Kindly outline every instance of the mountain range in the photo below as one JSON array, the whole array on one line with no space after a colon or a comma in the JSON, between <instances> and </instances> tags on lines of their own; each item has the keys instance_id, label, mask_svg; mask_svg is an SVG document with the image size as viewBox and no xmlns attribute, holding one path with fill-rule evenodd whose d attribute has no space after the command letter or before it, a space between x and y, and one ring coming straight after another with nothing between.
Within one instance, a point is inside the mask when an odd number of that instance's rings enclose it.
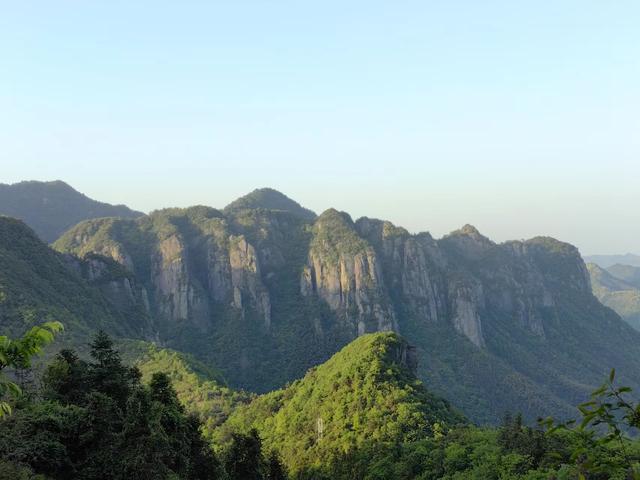
<instances>
[{"instance_id":1,"label":"mountain range","mask_svg":"<svg viewBox=\"0 0 640 480\"><path fill-rule=\"evenodd\" d=\"M390 222L363 217L354 221L347 213L330 209L318 215L272 189L259 189L220 210L204 206L159 210L150 214L87 219L70 228L53 243L53 250L41 243L25 225L5 217L0 223L3 239L1 323L17 329L25 325L24 312L35 312L38 319L48 315L73 319L65 336L71 341L77 333L101 327L120 337L135 338L190 355L207 368L216 368L230 387L261 394L284 387L353 341L374 332L398 332L412 347L415 374L433 394L443 397L475 423L496 423L507 410L522 412L528 420L549 414L566 418L614 366L625 385L640 388L640 334L593 296L589 272L576 247L547 237L496 244L469 225L437 240L428 233L412 234ZM17 267L26 280L18 282L11 273Z\"/></svg>"},{"instance_id":2,"label":"mountain range","mask_svg":"<svg viewBox=\"0 0 640 480\"><path fill-rule=\"evenodd\" d=\"M615 264L605 269L593 263L586 264L590 273L592 286L594 294L603 304L611 308L632 326L640 331L640 267L636 267L628 265Z\"/></svg>"},{"instance_id":3,"label":"mountain range","mask_svg":"<svg viewBox=\"0 0 640 480\"><path fill-rule=\"evenodd\" d=\"M640 267L640 255L628 253L623 255L597 255L585 256L584 258L586 262L596 264L602 268L607 269L617 264L622 265L627 265L636 267Z\"/></svg>"}]
</instances>

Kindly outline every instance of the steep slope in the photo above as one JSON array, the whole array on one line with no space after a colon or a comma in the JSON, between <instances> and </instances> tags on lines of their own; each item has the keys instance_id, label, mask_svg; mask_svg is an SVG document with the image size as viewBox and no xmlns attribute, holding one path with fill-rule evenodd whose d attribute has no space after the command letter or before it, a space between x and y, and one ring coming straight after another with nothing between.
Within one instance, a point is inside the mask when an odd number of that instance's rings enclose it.
<instances>
[{"instance_id":1,"label":"steep slope","mask_svg":"<svg viewBox=\"0 0 640 480\"><path fill-rule=\"evenodd\" d=\"M123 205L111 205L93 200L78 192L62 181L42 182L36 181L27 181L9 185L0 183L0 214L21 219L31 227L43 241L50 243L56 240L64 231L83 220L102 217L123 217L132 218L142 216L141 212L134 211Z\"/></svg>"},{"instance_id":2,"label":"steep slope","mask_svg":"<svg viewBox=\"0 0 640 480\"><path fill-rule=\"evenodd\" d=\"M617 264L628 265L640 267L640 255L628 253L623 255L593 255L584 257L585 262L598 264L602 268L608 269L610 267Z\"/></svg>"},{"instance_id":3,"label":"steep slope","mask_svg":"<svg viewBox=\"0 0 640 480\"><path fill-rule=\"evenodd\" d=\"M345 327L335 324L330 310L317 298L304 298L300 291L300 270L306 259L310 237L307 224L291 213L264 209L243 209L227 215L209 207L195 207L187 209L170 209L154 212L137 220L101 219L83 222L66 233L54 244L57 249L85 258L94 253L110 256L130 272L142 286L163 343L172 348L193 353L201 360L220 367L233 386L260 392L270 390L302 375L309 367L324 360L352 337Z\"/></svg>"},{"instance_id":4,"label":"steep slope","mask_svg":"<svg viewBox=\"0 0 640 480\"><path fill-rule=\"evenodd\" d=\"M232 431L245 432L254 427L258 430L266 446L277 450L292 473L299 473L300 469L331 464L342 456L373 442L397 444L430 436L437 430L465 422L463 417L451 408L448 402L429 393L415 375L415 360L412 348L395 333L379 333L360 336L325 363L311 370L300 380L283 389L259 397L248 405L237 409L213 436L219 444L224 444Z\"/></svg>"},{"instance_id":5,"label":"steep slope","mask_svg":"<svg viewBox=\"0 0 640 480\"><path fill-rule=\"evenodd\" d=\"M595 264L587 264L589 270L594 295L605 305L611 308L633 327L640 331L640 287L635 284L631 284L619 277L613 275L610 271L617 271L619 275L634 279L633 271L634 267L614 265L607 270L601 268ZM617 267L629 267L627 268L615 268Z\"/></svg>"},{"instance_id":6,"label":"steep slope","mask_svg":"<svg viewBox=\"0 0 640 480\"><path fill-rule=\"evenodd\" d=\"M288 212L298 217L303 220L313 221L317 215L312 211L303 207L299 204L285 195L271 188L257 189L246 195L237 199L225 207L224 212L229 213L235 211L246 209L257 209L259 208L271 210L278 210Z\"/></svg>"},{"instance_id":7,"label":"steep slope","mask_svg":"<svg viewBox=\"0 0 640 480\"><path fill-rule=\"evenodd\" d=\"M397 330L397 322L385 290L380 266L373 249L364 239L360 238L350 217L346 214L330 209L319 216L312 229L312 238L309 250L308 263L304 268L301 281L301 292L306 296L314 295L322 298L339 317L352 335L361 335L367 332Z\"/></svg>"},{"instance_id":8,"label":"steep slope","mask_svg":"<svg viewBox=\"0 0 640 480\"><path fill-rule=\"evenodd\" d=\"M62 339L63 343L79 344L84 343L88 335L100 328L119 336L143 337L149 334L151 329L148 318L143 311L138 310L135 301L131 300L136 281L111 259L91 255L84 261L55 252L37 238L34 232L19 220L0 216L0 328L4 334L17 335L33 324L50 319L61 321L66 327Z\"/></svg>"},{"instance_id":9,"label":"steep slope","mask_svg":"<svg viewBox=\"0 0 640 480\"><path fill-rule=\"evenodd\" d=\"M440 240L434 240L427 234L411 235L387 222L360 218L357 224L360 231L376 249L399 321L399 331L415 345L423 360L419 376L429 380L429 388L451 400L473 419L482 422L495 422L500 412L516 408L533 420L542 410L561 417L571 414L572 408L606 373L605 365L618 366L632 384L638 383L637 335L592 296L587 272L577 250L571 246L545 237L497 245L479 234L475 228L467 226ZM621 351L616 345L625 345L626 351Z\"/></svg>"},{"instance_id":10,"label":"steep slope","mask_svg":"<svg viewBox=\"0 0 640 480\"><path fill-rule=\"evenodd\" d=\"M84 257L95 254L110 256L132 275L146 294L151 315L159 329L159 340L173 348L194 354L200 361L220 367L231 386L262 392L281 386L327 358L358 335L379 331L397 331L415 345L422 360L418 374L433 392L446 397L475 421L497 423L506 410L520 411L529 419L548 414L563 417L574 414L574 408L614 366L625 383L640 388L640 336L592 295L588 270L575 247L546 237L496 244L469 225L438 240L425 233L414 235L388 222L363 217L355 222L345 213L329 209L311 223L286 210L240 208L221 211L201 206L188 209L167 209L136 220L103 219L84 222L67 232L55 245L57 249Z\"/></svg>"}]
</instances>

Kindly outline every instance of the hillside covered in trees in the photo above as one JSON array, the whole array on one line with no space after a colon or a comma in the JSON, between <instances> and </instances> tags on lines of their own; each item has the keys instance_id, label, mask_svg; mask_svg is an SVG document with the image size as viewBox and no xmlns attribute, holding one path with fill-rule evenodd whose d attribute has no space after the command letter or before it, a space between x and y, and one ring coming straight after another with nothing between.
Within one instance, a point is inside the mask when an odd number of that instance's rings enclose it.
<instances>
[{"instance_id":1,"label":"hillside covered in trees","mask_svg":"<svg viewBox=\"0 0 640 480\"><path fill-rule=\"evenodd\" d=\"M228 420L208 431L201 421L208 416L206 405L197 405L198 415L192 412L199 381L182 377L196 375L176 356L151 350L136 367L126 365L109 337L101 332L92 339L86 361L68 348L57 353L36 384L23 375L11 397L12 410L0 420L0 480L93 479L198 479L259 480L450 479L540 480L547 479L628 479L640 476L640 443L626 437L619 429L638 430L637 405L626 401L627 389L614 387L614 374L581 408L584 419L579 428L547 421L535 427L525 425L520 415L506 416L500 428L479 428L470 424L445 401L427 392L412 373L413 361L407 342L393 334L372 334L360 338L286 389L236 403ZM32 344L35 334L18 341L0 337L0 376L7 369L26 371L31 359L50 338L50 334ZM606 424L607 428L596 433L592 426ZM181 384L182 396L172 386Z\"/></svg>"}]
</instances>

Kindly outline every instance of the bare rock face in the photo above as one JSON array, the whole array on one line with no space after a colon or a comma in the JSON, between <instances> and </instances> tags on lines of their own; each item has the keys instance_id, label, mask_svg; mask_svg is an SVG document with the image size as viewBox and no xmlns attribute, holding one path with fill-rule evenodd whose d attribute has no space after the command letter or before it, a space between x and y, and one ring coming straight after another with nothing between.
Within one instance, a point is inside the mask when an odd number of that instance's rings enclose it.
<instances>
[{"instance_id":1,"label":"bare rock face","mask_svg":"<svg viewBox=\"0 0 640 480\"><path fill-rule=\"evenodd\" d=\"M229 257L231 273L231 283L233 291L233 304L237 309L242 309L246 302L251 302L264 320L266 328L271 326L271 306L269 294L266 288L261 281L261 275L259 263L255 248L247 242L245 236L240 236L231 236L229 240Z\"/></svg>"},{"instance_id":2,"label":"bare rock face","mask_svg":"<svg viewBox=\"0 0 640 480\"><path fill-rule=\"evenodd\" d=\"M385 289L380 264L373 248L358 236L352 221L346 214L330 210L321 215L313 227L313 235L307 265L302 272L301 283L301 294L306 295L317 295L325 301L333 311L337 313L347 327L359 335L369 332L393 330L397 330L397 323L394 311L389 302Z\"/></svg>"},{"instance_id":3,"label":"bare rock face","mask_svg":"<svg viewBox=\"0 0 640 480\"><path fill-rule=\"evenodd\" d=\"M143 286L136 300L165 326L190 325L204 331L211 330L216 320L213 315L211 306L216 303L238 310L244 316L248 308L256 311L267 329L271 323L271 302L269 292L262 280L261 261L255 248L244 235L233 235L226 220L219 211L205 207L194 207L190 209L168 209L134 221L102 219L82 224L65 239L65 250L87 257L98 254L113 260L138 279ZM89 261L87 275L93 278L101 275L102 264ZM108 286L113 293L126 294L132 287L121 284Z\"/></svg>"},{"instance_id":4,"label":"bare rock face","mask_svg":"<svg viewBox=\"0 0 640 480\"><path fill-rule=\"evenodd\" d=\"M263 319L264 325L268 328L271 323L271 306L269 294L261 279L260 263L255 249L244 236L234 236L225 230L223 235L213 235L202 232L188 244L177 234L171 235L158 243L153 258L151 280L154 287L156 302L163 317L173 322L190 321L205 329L210 327L212 320L209 303L216 302L232 306L243 314L247 308L254 308Z\"/></svg>"},{"instance_id":5,"label":"bare rock face","mask_svg":"<svg viewBox=\"0 0 640 480\"><path fill-rule=\"evenodd\" d=\"M204 328L208 313L208 305L205 298L201 295L190 274L188 266L189 262L189 253L182 238L175 233L159 243L153 259L151 276L155 291L155 295L160 313L165 318L173 322L183 322L191 320Z\"/></svg>"},{"instance_id":6,"label":"bare rock face","mask_svg":"<svg viewBox=\"0 0 640 480\"><path fill-rule=\"evenodd\" d=\"M391 361L400 365L408 369L412 374L416 375L419 361L416 349L416 347L410 344L406 340L402 340L391 344L387 352L388 357Z\"/></svg>"},{"instance_id":7,"label":"bare rock face","mask_svg":"<svg viewBox=\"0 0 640 480\"><path fill-rule=\"evenodd\" d=\"M229 250L223 243L222 245L213 238L208 238L206 242L206 250L205 257L207 277L206 279L207 289L210 295L215 302L224 302L231 297L232 290L231 264L229 257Z\"/></svg>"},{"instance_id":8,"label":"bare rock face","mask_svg":"<svg viewBox=\"0 0 640 480\"><path fill-rule=\"evenodd\" d=\"M485 309L482 285L478 282L470 282L467 280L463 283L454 283L450 288L451 295L450 296L452 315L452 322L456 330L467 337L472 343L478 347L485 347L485 340L483 335L480 311Z\"/></svg>"},{"instance_id":9,"label":"bare rock face","mask_svg":"<svg viewBox=\"0 0 640 480\"><path fill-rule=\"evenodd\" d=\"M375 248L381 257L384 268L386 285L400 296L403 305L423 322L436 322L445 320L448 311L446 284L440 270L446 263L435 241L427 234L412 236L404 229L393 226L390 222L361 218L356 223L358 230Z\"/></svg>"}]
</instances>

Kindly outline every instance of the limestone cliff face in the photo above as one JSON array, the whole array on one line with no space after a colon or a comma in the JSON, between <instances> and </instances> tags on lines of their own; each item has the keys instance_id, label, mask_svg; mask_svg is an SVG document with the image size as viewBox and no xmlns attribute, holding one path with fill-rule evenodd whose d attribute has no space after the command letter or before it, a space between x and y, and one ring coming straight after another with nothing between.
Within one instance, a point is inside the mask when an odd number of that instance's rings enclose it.
<instances>
[{"instance_id":1,"label":"limestone cliff face","mask_svg":"<svg viewBox=\"0 0 640 480\"><path fill-rule=\"evenodd\" d=\"M451 320L456 330L467 337L472 343L478 347L485 347L485 342L480 312L485 310L485 300L482 285L478 282L467 279L462 282L452 282L450 285L450 304L452 315Z\"/></svg>"},{"instance_id":2,"label":"limestone cliff face","mask_svg":"<svg viewBox=\"0 0 640 480\"><path fill-rule=\"evenodd\" d=\"M205 329L209 313L207 300L189 269L190 253L184 239L178 234L173 234L159 242L152 256L151 267L151 280L154 290L154 294L159 314L165 319L173 323L189 321Z\"/></svg>"},{"instance_id":3,"label":"limestone cliff face","mask_svg":"<svg viewBox=\"0 0 640 480\"><path fill-rule=\"evenodd\" d=\"M401 304L404 312L412 317L417 324L448 323L478 347L485 347L480 313L485 309L485 300L482 285L470 272L463 272L447 258L447 254L429 234L411 235L404 229L395 227L389 222L364 218L357 221L358 231L374 245L383 258L387 283L394 292L395 302ZM468 242L464 239L459 244L463 244L466 255L476 254L478 250L474 240Z\"/></svg>"},{"instance_id":4,"label":"limestone cliff face","mask_svg":"<svg viewBox=\"0 0 640 480\"><path fill-rule=\"evenodd\" d=\"M359 235L373 245L380 260L386 287L395 306L402 305L403 316L410 315L414 322L437 322L450 324L479 348L486 348L485 323L493 324L499 319L512 323L538 337L545 337L545 318L553 314L557 302L552 292L569 288L584 296L588 289L588 280L583 263L576 249L560 242L549 239L535 239L524 242L509 242L499 245L481 235L475 227L467 225L436 242L428 233L412 235L388 222L363 218L356 223ZM399 328L402 333L403 318L398 318ZM557 286L559 278L565 283Z\"/></svg>"},{"instance_id":5,"label":"limestone cliff face","mask_svg":"<svg viewBox=\"0 0 640 480\"><path fill-rule=\"evenodd\" d=\"M233 305L239 309L243 309L246 302L250 301L263 318L266 326L270 328L271 322L271 306L269 294L262 282L259 261L254 247L248 243L245 237L241 236L231 236L229 240L229 257L231 273L231 283L233 290Z\"/></svg>"},{"instance_id":6,"label":"limestone cliff face","mask_svg":"<svg viewBox=\"0 0 640 480\"><path fill-rule=\"evenodd\" d=\"M139 299L152 315L169 328L182 324L193 326L204 331L212 329L215 322L212 306L217 303L235 309L243 316L248 309L254 309L268 329L271 323L271 306L269 293L262 280L260 262L255 247L242 235L233 235L227 221L217 210L200 207L185 210L175 209L158 212L135 221L101 220L82 224L67 235L65 250L85 256L99 254L110 258L121 265L144 285ZM112 290L128 288L124 284L109 286ZM98 242L99 237L107 237Z\"/></svg>"},{"instance_id":7,"label":"limestone cliff face","mask_svg":"<svg viewBox=\"0 0 640 480\"><path fill-rule=\"evenodd\" d=\"M152 263L152 280L162 315L174 322L189 320L206 330L210 325L212 320L210 302L216 302L232 306L243 314L249 308L255 309L263 320L265 326L269 329L271 322L271 307L269 293L262 281L259 260L255 249L243 235L235 236L226 231L222 238L201 232L187 245L179 235L173 235L159 242Z\"/></svg>"},{"instance_id":8,"label":"limestone cliff face","mask_svg":"<svg viewBox=\"0 0 640 480\"><path fill-rule=\"evenodd\" d=\"M446 282L441 270L446 266L446 261L430 234L411 235L404 229L395 227L389 222L362 218L357 221L358 232L370 242L381 257L387 288L391 290L396 300L402 303L404 307L422 322L433 322L444 321L448 313Z\"/></svg>"},{"instance_id":9,"label":"limestone cliff face","mask_svg":"<svg viewBox=\"0 0 640 480\"><path fill-rule=\"evenodd\" d=\"M308 263L303 269L301 281L301 293L306 296L316 295L324 300L343 322L345 326L358 335L376 331L397 330L397 323L394 311L390 303L386 292L380 264L373 248L358 236L353 223L348 215L330 209L321 215L313 226L313 235L308 257Z\"/></svg>"},{"instance_id":10,"label":"limestone cliff face","mask_svg":"<svg viewBox=\"0 0 640 480\"><path fill-rule=\"evenodd\" d=\"M226 214L204 207L164 210L138 220L101 219L83 224L63 237L64 250L79 254L96 253L110 257L136 276L137 288L122 280L104 287L115 298L128 298L143 305L146 311L168 325L192 325L206 332L215 329L217 312L229 308L246 318L259 318L266 329L273 328L273 292L294 300L296 296L323 301L336 316L328 321L310 318L310 327L319 339L334 327L344 330L352 337L369 332L391 330L402 332L410 322L412 329L434 325L449 326L479 348L490 348L490 332L514 326L544 340L548 320L554 318L558 291L590 296L589 275L575 248L548 238L497 244L482 235L470 224L436 241L427 233L414 235L388 222L363 217L354 223L348 215L332 209L325 212L312 223L286 212L247 208L233 209ZM294 277L293 291L282 292ZM97 263L89 275L100 275Z\"/></svg>"}]
</instances>

